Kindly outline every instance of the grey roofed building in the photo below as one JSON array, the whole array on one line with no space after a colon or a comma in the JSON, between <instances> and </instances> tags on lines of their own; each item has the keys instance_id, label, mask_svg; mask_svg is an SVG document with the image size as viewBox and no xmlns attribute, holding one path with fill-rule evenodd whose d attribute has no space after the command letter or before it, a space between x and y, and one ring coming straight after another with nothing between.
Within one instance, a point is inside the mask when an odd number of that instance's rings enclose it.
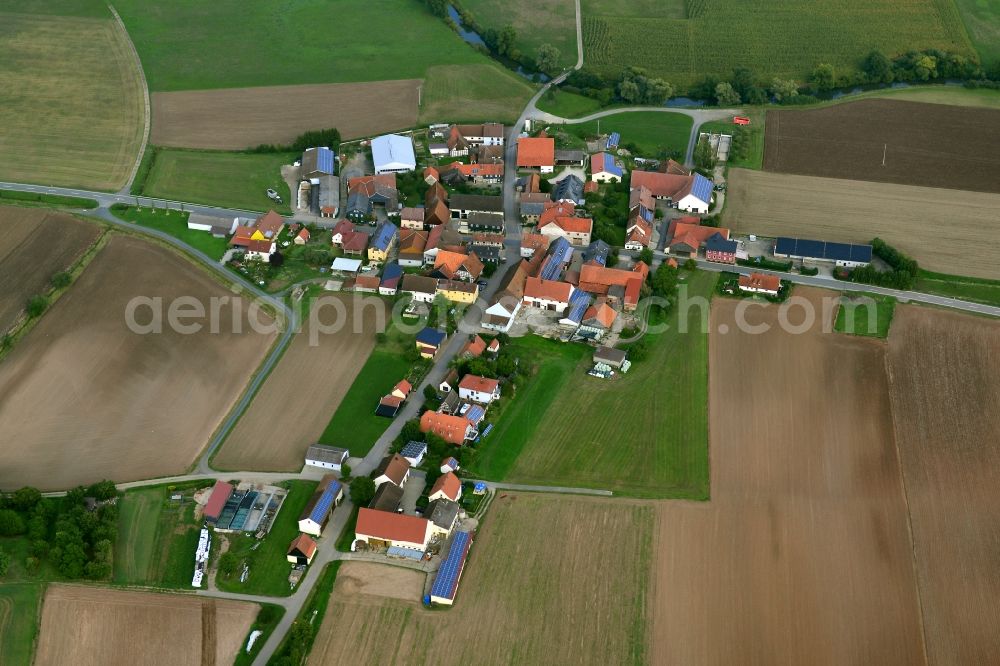
<instances>
[{"instance_id":1,"label":"grey roofed building","mask_svg":"<svg viewBox=\"0 0 1000 666\"><path fill-rule=\"evenodd\" d=\"M592 242L584 252L583 257L584 262L591 261L595 261L600 264L606 266L608 255L612 248L603 240L597 240Z\"/></svg>"},{"instance_id":2,"label":"grey roofed building","mask_svg":"<svg viewBox=\"0 0 1000 666\"><path fill-rule=\"evenodd\" d=\"M340 200L340 180L338 176L328 175L320 178L319 194L317 204L317 212L322 215L329 217L335 217L339 214Z\"/></svg>"},{"instance_id":3,"label":"grey roofed building","mask_svg":"<svg viewBox=\"0 0 1000 666\"><path fill-rule=\"evenodd\" d=\"M581 150L561 150L557 149L554 153L555 161L556 165L583 165L586 159L586 153Z\"/></svg>"},{"instance_id":4,"label":"grey roofed building","mask_svg":"<svg viewBox=\"0 0 1000 666\"><path fill-rule=\"evenodd\" d=\"M504 232L504 219L503 214L478 212L473 212L468 215L467 220L469 231L489 232L500 233Z\"/></svg>"},{"instance_id":5,"label":"grey roofed building","mask_svg":"<svg viewBox=\"0 0 1000 666\"><path fill-rule=\"evenodd\" d=\"M233 218L226 218L192 212L189 216L187 224L189 229L193 229L207 231L212 235L218 237L224 237L229 235L235 230L236 222Z\"/></svg>"},{"instance_id":6,"label":"grey roofed building","mask_svg":"<svg viewBox=\"0 0 1000 666\"><path fill-rule=\"evenodd\" d=\"M605 346L600 346L593 352L593 361L596 363L604 363L616 368L621 367L626 358L626 351Z\"/></svg>"},{"instance_id":7,"label":"grey roofed building","mask_svg":"<svg viewBox=\"0 0 1000 666\"><path fill-rule=\"evenodd\" d=\"M450 531L454 527L460 508L459 504L454 501L442 498L433 501L429 503L425 512L425 517L437 526L442 529Z\"/></svg>"},{"instance_id":8,"label":"grey roofed building","mask_svg":"<svg viewBox=\"0 0 1000 666\"><path fill-rule=\"evenodd\" d=\"M473 243L471 247L472 250L483 263L498 263L500 259L501 249L494 246Z\"/></svg>"},{"instance_id":9,"label":"grey roofed building","mask_svg":"<svg viewBox=\"0 0 1000 666\"><path fill-rule=\"evenodd\" d=\"M346 460L349 454L348 449L323 445L321 443L308 447L306 455L306 460L314 460L319 462L339 464Z\"/></svg>"},{"instance_id":10,"label":"grey roofed building","mask_svg":"<svg viewBox=\"0 0 1000 666\"><path fill-rule=\"evenodd\" d=\"M378 488L369 506L369 508L381 511L395 512L400 505L404 492L402 488L392 483L383 483Z\"/></svg>"},{"instance_id":11,"label":"grey roofed building","mask_svg":"<svg viewBox=\"0 0 1000 666\"><path fill-rule=\"evenodd\" d=\"M335 161L333 151L328 147L314 147L306 149L303 153L300 172L301 178L306 179L335 174Z\"/></svg>"},{"instance_id":12,"label":"grey roofed building","mask_svg":"<svg viewBox=\"0 0 1000 666\"><path fill-rule=\"evenodd\" d=\"M484 212L503 213L503 196L463 194L455 194L450 197L449 207L452 212L462 212L462 217L466 216L470 212Z\"/></svg>"},{"instance_id":13,"label":"grey roofed building","mask_svg":"<svg viewBox=\"0 0 1000 666\"><path fill-rule=\"evenodd\" d=\"M446 393L444 398L440 404L439 411L446 414L453 414L459 407L461 402L458 391L453 390Z\"/></svg>"},{"instance_id":14,"label":"grey roofed building","mask_svg":"<svg viewBox=\"0 0 1000 666\"><path fill-rule=\"evenodd\" d=\"M584 192L584 182L578 177L572 174L569 174L554 185L551 195L552 200L558 202L562 201L571 202L577 205L582 205L585 203Z\"/></svg>"}]
</instances>

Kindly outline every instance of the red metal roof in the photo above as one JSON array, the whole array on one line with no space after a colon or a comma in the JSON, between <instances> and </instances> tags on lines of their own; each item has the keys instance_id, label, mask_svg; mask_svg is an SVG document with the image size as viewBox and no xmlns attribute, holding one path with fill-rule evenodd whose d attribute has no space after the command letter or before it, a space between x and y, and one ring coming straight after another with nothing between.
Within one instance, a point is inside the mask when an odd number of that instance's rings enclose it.
<instances>
[{"instance_id":1,"label":"red metal roof","mask_svg":"<svg viewBox=\"0 0 1000 666\"><path fill-rule=\"evenodd\" d=\"M226 502L233 493L234 488L231 484L221 481L217 481L207 502L204 510L204 514L207 518L216 519L218 518Z\"/></svg>"}]
</instances>

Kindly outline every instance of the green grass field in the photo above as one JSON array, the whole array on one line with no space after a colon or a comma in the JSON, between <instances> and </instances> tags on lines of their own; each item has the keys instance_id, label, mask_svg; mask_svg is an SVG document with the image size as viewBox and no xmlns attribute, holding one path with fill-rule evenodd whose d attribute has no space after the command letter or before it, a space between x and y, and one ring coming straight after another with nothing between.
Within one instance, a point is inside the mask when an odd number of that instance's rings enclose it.
<instances>
[{"instance_id":1,"label":"green grass field","mask_svg":"<svg viewBox=\"0 0 1000 666\"><path fill-rule=\"evenodd\" d=\"M159 149L143 189L142 195L152 197L254 211L266 211L272 208L283 214L291 214L289 188L281 176L280 169L282 165L291 163L296 155L283 153L265 154ZM268 188L274 188L283 199L283 205L277 205L265 196Z\"/></svg>"},{"instance_id":2,"label":"green grass field","mask_svg":"<svg viewBox=\"0 0 1000 666\"><path fill-rule=\"evenodd\" d=\"M888 89L868 91L853 95L848 95L831 102L826 102L812 107L852 102L867 98L885 98L897 100L976 107L1000 109L1000 90L978 89L972 89L951 85L927 85L907 88Z\"/></svg>"},{"instance_id":3,"label":"green grass field","mask_svg":"<svg viewBox=\"0 0 1000 666\"><path fill-rule=\"evenodd\" d=\"M606 381L585 375L587 364L564 363L554 377L546 377L540 391L558 391L546 407L538 409L511 410L507 416L519 423L506 425L508 435L498 430L498 440L489 443L490 447L516 447L519 439L527 441L521 453L494 453L494 463L484 451L483 456L499 472L510 469L500 480L516 483L559 485L613 490L617 493L640 497L705 499L709 496L707 403L708 335L700 324L700 311L695 307L685 314L689 333L679 333L680 314L677 308L668 317L669 330L652 336L648 356L634 366L628 374ZM700 271L687 278L690 296L711 297L718 275ZM507 455L517 458L512 465L502 458Z\"/></svg>"},{"instance_id":4,"label":"green grass field","mask_svg":"<svg viewBox=\"0 0 1000 666\"><path fill-rule=\"evenodd\" d=\"M372 352L319 438L319 442L349 449L352 456L365 456L392 421L388 418L376 416L374 410L379 401L392 387L395 383L406 376L412 366L395 347L377 346Z\"/></svg>"},{"instance_id":5,"label":"green grass field","mask_svg":"<svg viewBox=\"0 0 1000 666\"><path fill-rule=\"evenodd\" d=\"M993 280L943 274L921 270L913 289L926 293L955 298L996 306L1000 306L1000 280Z\"/></svg>"},{"instance_id":6,"label":"green grass field","mask_svg":"<svg viewBox=\"0 0 1000 666\"><path fill-rule=\"evenodd\" d=\"M749 126L750 148L745 158L740 158L732 152L726 166L761 170L763 162L765 137L765 126L763 109L749 113L753 123ZM737 131L731 121L714 121L701 124L699 132L711 132L732 134Z\"/></svg>"},{"instance_id":7,"label":"green grass field","mask_svg":"<svg viewBox=\"0 0 1000 666\"><path fill-rule=\"evenodd\" d=\"M193 554L197 546L200 524L195 521L192 495L195 489L211 485L211 481L202 481L173 486L158 486L128 490L121 500L119 520L119 534L116 543L112 580L117 584L132 584L177 589L189 589L193 570ZM185 498L183 502L174 502L168 498L172 493L181 493Z\"/></svg>"},{"instance_id":8,"label":"green grass field","mask_svg":"<svg viewBox=\"0 0 1000 666\"><path fill-rule=\"evenodd\" d=\"M562 91L558 88L551 88L549 92L542 96L536 106L542 111L566 118L577 118L586 116L602 109L600 103L595 99L574 93Z\"/></svg>"},{"instance_id":9,"label":"green grass field","mask_svg":"<svg viewBox=\"0 0 1000 666\"><path fill-rule=\"evenodd\" d=\"M803 81L818 63L829 63L842 72L854 71L861 59L875 47L892 56L913 49L936 48L971 56L973 49L953 0L845 0L819 8L807 0L748 0L738 5L730 0L692 0L686 3L684 17L678 16L678 2L655 4L648 2L622 8L623 2L608 4L603 0L585 0L583 4L583 31L586 68L616 76L625 65L638 65L684 89L707 75L727 76L737 67L749 67L765 80L775 76Z\"/></svg>"},{"instance_id":10,"label":"green grass field","mask_svg":"<svg viewBox=\"0 0 1000 666\"><path fill-rule=\"evenodd\" d=\"M220 574L216 579L217 586L220 590L230 592L274 596L287 596L291 594L287 578L292 567L286 558L288 546L298 534L298 518L317 486L316 482L295 480L286 482L289 492L267 537L260 543L250 534L244 533L226 535L230 542L230 551L250 562L249 576L244 584L239 582L239 570L228 580ZM257 543L261 544L254 550L250 549Z\"/></svg>"},{"instance_id":11,"label":"green grass field","mask_svg":"<svg viewBox=\"0 0 1000 666\"><path fill-rule=\"evenodd\" d=\"M973 44L978 52L982 61L985 65L1000 62L1000 0L955 0L957 6Z\"/></svg>"},{"instance_id":12,"label":"green grass field","mask_svg":"<svg viewBox=\"0 0 1000 666\"><path fill-rule=\"evenodd\" d=\"M844 297L837 312L834 328L837 332L869 337L884 338L888 337L896 303L896 298L877 295L865 294L864 296L871 299L874 303L874 310L867 303L855 298Z\"/></svg>"},{"instance_id":13,"label":"green grass field","mask_svg":"<svg viewBox=\"0 0 1000 666\"><path fill-rule=\"evenodd\" d=\"M585 372L587 368L580 362L591 355L590 349L584 345L560 343L535 336L511 339L508 347L522 362L537 363L537 372L519 386L516 394L508 404L502 405L503 412L499 419L489 418L494 424L493 430L477 447L478 453L470 473L488 479L505 479L550 406L564 390L574 375Z\"/></svg>"},{"instance_id":14,"label":"green grass field","mask_svg":"<svg viewBox=\"0 0 1000 666\"><path fill-rule=\"evenodd\" d=\"M513 25L517 33L515 47L519 49L533 61L540 45L547 43L557 48L560 53L559 66L570 67L576 63L577 55L575 20L575 4L573 0L516 0L512 2L502 2L498 0L462 0L462 6L471 13L482 29L493 28L499 30L508 25Z\"/></svg>"},{"instance_id":15,"label":"green grass field","mask_svg":"<svg viewBox=\"0 0 1000 666\"><path fill-rule=\"evenodd\" d=\"M116 217L126 221L133 222L140 226L158 230L169 234L216 260L221 258L228 248L228 240L224 238L216 238L207 232L189 229L187 223L189 213L176 210L153 209L146 207L138 209L133 206L125 206L118 204L114 204L113 211Z\"/></svg>"},{"instance_id":16,"label":"green grass field","mask_svg":"<svg viewBox=\"0 0 1000 666\"><path fill-rule=\"evenodd\" d=\"M0 8L0 89L5 91L0 110L0 180L113 191L126 182L142 141L144 112L141 78L125 35L111 18L105 5L86 0L75 2L60 0L49 7L37 0L30 0L25 7L23 3L5 3L5 7L26 13L7 13Z\"/></svg>"},{"instance_id":17,"label":"green grass field","mask_svg":"<svg viewBox=\"0 0 1000 666\"><path fill-rule=\"evenodd\" d=\"M690 117L682 114L656 111L639 111L612 115L601 118L599 122L601 133L608 134L615 131L620 132L622 144L634 143L639 147L643 155L653 156L665 151L678 152L682 157L686 150L693 122ZM566 125L565 130L583 137L596 135L598 130L598 120L585 123Z\"/></svg>"},{"instance_id":18,"label":"green grass field","mask_svg":"<svg viewBox=\"0 0 1000 666\"><path fill-rule=\"evenodd\" d=\"M15 584L5 583L0 586L0 664L20 665L32 663L36 636L39 630L40 606L44 588L44 584Z\"/></svg>"},{"instance_id":19,"label":"green grass field","mask_svg":"<svg viewBox=\"0 0 1000 666\"><path fill-rule=\"evenodd\" d=\"M490 61L486 63L463 65L444 65L431 67L427 70L419 119L421 123L449 120L455 122L481 122L485 120L510 123L516 120L530 97L534 94L535 88L519 76Z\"/></svg>"}]
</instances>

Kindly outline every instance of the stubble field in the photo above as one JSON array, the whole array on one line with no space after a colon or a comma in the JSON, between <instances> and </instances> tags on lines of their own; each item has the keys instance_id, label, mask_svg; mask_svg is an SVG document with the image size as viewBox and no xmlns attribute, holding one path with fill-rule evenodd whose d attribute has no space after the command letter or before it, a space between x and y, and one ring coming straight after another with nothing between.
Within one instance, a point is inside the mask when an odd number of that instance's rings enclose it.
<instances>
[{"instance_id":1,"label":"stubble field","mask_svg":"<svg viewBox=\"0 0 1000 666\"><path fill-rule=\"evenodd\" d=\"M259 610L256 604L191 596L57 585L51 585L47 590L43 605L41 631L35 664L39 666L130 664L168 663L179 666L211 666L233 663Z\"/></svg>"},{"instance_id":2,"label":"stubble field","mask_svg":"<svg viewBox=\"0 0 1000 666\"><path fill-rule=\"evenodd\" d=\"M211 296L229 296L225 288L175 253L139 239L119 236L112 239L65 294L0 364L0 432L4 433L5 446L0 449L0 489L32 485L50 491L108 478L121 482L184 472L238 396L273 340L273 333L254 333L249 325L246 303L242 303L242 335L224 325L234 319L231 303L220 308L222 326L219 334L211 334L207 326L199 333L188 335L172 331L165 321L162 334L137 335L128 329L125 319L126 304L134 297L162 297L165 310L175 297L195 297L209 310ZM136 318L139 322L149 322L149 310L141 307ZM261 315L262 324L271 320Z\"/></svg>"},{"instance_id":3,"label":"stubble field","mask_svg":"<svg viewBox=\"0 0 1000 666\"><path fill-rule=\"evenodd\" d=\"M162 92L152 94L153 126L151 141L156 145L172 147L230 150L243 150L263 143L287 145L304 131L335 126L346 140L415 126L417 120L419 79L398 81L242 88L196 91Z\"/></svg>"},{"instance_id":4,"label":"stubble field","mask_svg":"<svg viewBox=\"0 0 1000 666\"><path fill-rule=\"evenodd\" d=\"M302 468L307 447L315 444L374 348L378 310L385 310L385 302L373 297L357 317L350 316L338 333L317 335L318 346L310 346L310 332L305 328L295 336L276 367L267 379L213 461L221 469L277 471L296 471ZM344 312L353 313L360 296L331 296L344 303ZM332 306L324 306L319 315L323 325L331 325L336 321Z\"/></svg>"},{"instance_id":5,"label":"stubble field","mask_svg":"<svg viewBox=\"0 0 1000 666\"><path fill-rule=\"evenodd\" d=\"M891 392L896 433L911 518L929 664L988 664L1000 662L1000 579L996 576L1000 563L995 537L1000 531L1000 471L996 463L1000 448L1000 414L995 407L1000 403L1000 323L983 318L901 305L896 311L888 346Z\"/></svg>"},{"instance_id":6,"label":"stubble field","mask_svg":"<svg viewBox=\"0 0 1000 666\"><path fill-rule=\"evenodd\" d=\"M447 666L472 663L620 664L644 662L646 639L646 591L654 513L651 507L623 501L524 494L498 495L474 543L461 581L455 607L447 612L423 610L417 598L410 602L367 594L345 594L347 584L338 579L309 661L312 665L357 664L421 664L433 661Z\"/></svg>"},{"instance_id":7,"label":"stubble field","mask_svg":"<svg viewBox=\"0 0 1000 666\"><path fill-rule=\"evenodd\" d=\"M875 235L917 259L922 268L932 271L995 279L1000 258L1000 243L983 241L1000 233L1000 221L995 214L1000 208L1000 195L996 194L770 173L732 168L729 173L726 208L723 213L723 223L737 233L770 236L787 235L843 242L870 242Z\"/></svg>"},{"instance_id":8,"label":"stubble field","mask_svg":"<svg viewBox=\"0 0 1000 666\"><path fill-rule=\"evenodd\" d=\"M914 664L923 662L921 630L905 504L894 443L882 342L818 331L818 325L797 336L776 330L760 336L739 332L734 322L738 301L717 298L713 304L710 362L712 461L712 500L708 503L665 503L660 505L657 531L651 662L686 664ZM775 306L748 319L776 325ZM798 288L795 293L815 303L828 292Z\"/></svg>"},{"instance_id":9,"label":"stubble field","mask_svg":"<svg viewBox=\"0 0 1000 666\"><path fill-rule=\"evenodd\" d=\"M932 104L886 99L867 99L810 110L775 109L767 111L764 168L769 171L815 176L1000 193L1000 131L1000 110Z\"/></svg>"},{"instance_id":10,"label":"stubble field","mask_svg":"<svg viewBox=\"0 0 1000 666\"><path fill-rule=\"evenodd\" d=\"M102 228L68 215L39 208L27 208L0 206L0 268L0 283L5 287L0 293L0 336L14 323L23 310L28 299L47 290L52 276L72 265L99 236Z\"/></svg>"},{"instance_id":11,"label":"stubble field","mask_svg":"<svg viewBox=\"0 0 1000 666\"><path fill-rule=\"evenodd\" d=\"M0 12L0 89L5 91L0 111L0 180L114 191L126 182L141 144L144 126L143 90L138 66L129 49L127 38L104 9L105 18L49 16Z\"/></svg>"}]
</instances>

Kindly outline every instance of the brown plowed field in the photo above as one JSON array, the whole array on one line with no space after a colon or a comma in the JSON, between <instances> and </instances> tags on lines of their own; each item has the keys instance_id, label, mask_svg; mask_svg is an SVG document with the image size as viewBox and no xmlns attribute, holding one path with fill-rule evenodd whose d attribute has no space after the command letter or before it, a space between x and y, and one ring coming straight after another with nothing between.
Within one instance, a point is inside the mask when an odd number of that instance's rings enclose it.
<instances>
[{"instance_id":1,"label":"brown plowed field","mask_svg":"<svg viewBox=\"0 0 1000 666\"><path fill-rule=\"evenodd\" d=\"M1000 195L994 194L781 174L731 168L729 175L726 206L723 215L725 225L741 234L753 233L766 236L788 235L834 241L867 243L877 236L917 259L923 269L940 272L996 279L1000 262L1000 243L992 241L1000 234Z\"/></svg>"},{"instance_id":2,"label":"brown plowed field","mask_svg":"<svg viewBox=\"0 0 1000 666\"><path fill-rule=\"evenodd\" d=\"M809 332L795 336L776 329L760 336L739 332L734 324L738 300L715 299L711 311L710 362L712 497L710 503L662 503L655 551L651 663L693 666L705 664L850 664L911 665L923 662L920 620L904 497L894 444L882 343L819 331L819 323ZM775 324L777 307L772 306L748 319ZM815 303L830 292L797 288L795 293Z\"/></svg>"},{"instance_id":3,"label":"brown plowed field","mask_svg":"<svg viewBox=\"0 0 1000 666\"><path fill-rule=\"evenodd\" d=\"M911 517L929 660L931 664L1000 664L1000 550L996 547L1000 528L1000 464L1000 322L948 312L900 305L896 310L888 344L895 426Z\"/></svg>"},{"instance_id":4,"label":"brown plowed field","mask_svg":"<svg viewBox=\"0 0 1000 666\"><path fill-rule=\"evenodd\" d=\"M338 333L318 335L318 346L310 346L310 333L305 329L296 335L276 367L268 377L213 461L220 469L276 471L296 471L302 468L306 449L316 442L365 363L374 346L377 318L375 308L366 306L360 318L353 318ZM361 302L360 296L330 296L342 299L346 312L353 312L353 302ZM333 310L325 307L321 312L323 323L332 325ZM372 302L384 310L384 301L370 297L366 302ZM360 321L360 327L355 331L354 321Z\"/></svg>"},{"instance_id":5,"label":"brown plowed field","mask_svg":"<svg viewBox=\"0 0 1000 666\"><path fill-rule=\"evenodd\" d=\"M0 286L0 336L14 323L23 310L28 299L47 290L53 275L71 266L99 236L102 228L69 215L38 208L22 208L10 206L0 206Z\"/></svg>"},{"instance_id":6,"label":"brown plowed field","mask_svg":"<svg viewBox=\"0 0 1000 666\"><path fill-rule=\"evenodd\" d=\"M347 597L352 597L361 594L405 600L411 602L422 597L427 576L424 572L372 562L360 561L344 561L337 572L336 585L338 594Z\"/></svg>"},{"instance_id":7,"label":"brown plowed field","mask_svg":"<svg viewBox=\"0 0 1000 666\"><path fill-rule=\"evenodd\" d=\"M548 664L557 665L642 663L646 655L646 599L654 507L625 501L564 496L509 494L496 498L473 545L453 609L445 612L424 610L417 599L405 601L366 594L349 594L352 581L337 581L325 617L308 661L312 665L367 664Z\"/></svg>"},{"instance_id":8,"label":"brown plowed field","mask_svg":"<svg viewBox=\"0 0 1000 666\"><path fill-rule=\"evenodd\" d=\"M769 171L826 177L1000 193L1000 110L881 99L869 99L809 110L768 110L766 119L764 168Z\"/></svg>"},{"instance_id":9,"label":"brown plowed field","mask_svg":"<svg viewBox=\"0 0 1000 666\"><path fill-rule=\"evenodd\" d=\"M41 628L35 662L36 666L106 666L112 664L161 664L173 666L198 666L233 663L247 636L258 611L257 604L191 596L57 585L49 585L44 599ZM214 645L206 645L202 636L214 637Z\"/></svg>"},{"instance_id":10,"label":"brown plowed field","mask_svg":"<svg viewBox=\"0 0 1000 666\"><path fill-rule=\"evenodd\" d=\"M415 126L417 121L419 79L375 82L281 86L153 93L152 98L153 121L151 143L161 146L239 150L262 144L287 144L304 131L336 127L346 140Z\"/></svg>"},{"instance_id":11,"label":"brown plowed field","mask_svg":"<svg viewBox=\"0 0 1000 666\"><path fill-rule=\"evenodd\" d=\"M216 335L207 329L186 336L164 325L162 334L139 335L129 331L125 321L126 303L135 296L162 297L165 310L174 297L194 296L209 310L209 297L230 295L224 287L176 253L136 238L120 236L113 238L66 293L0 364L0 429L5 444L0 448L0 488L9 489L29 484L51 491L107 478L121 482L179 473L187 469L237 398L273 340L273 334L256 334L249 329L243 303L244 332L238 335L224 325ZM232 305L221 307L222 323L233 320ZM139 310L138 320L148 321L148 311Z\"/></svg>"}]
</instances>

